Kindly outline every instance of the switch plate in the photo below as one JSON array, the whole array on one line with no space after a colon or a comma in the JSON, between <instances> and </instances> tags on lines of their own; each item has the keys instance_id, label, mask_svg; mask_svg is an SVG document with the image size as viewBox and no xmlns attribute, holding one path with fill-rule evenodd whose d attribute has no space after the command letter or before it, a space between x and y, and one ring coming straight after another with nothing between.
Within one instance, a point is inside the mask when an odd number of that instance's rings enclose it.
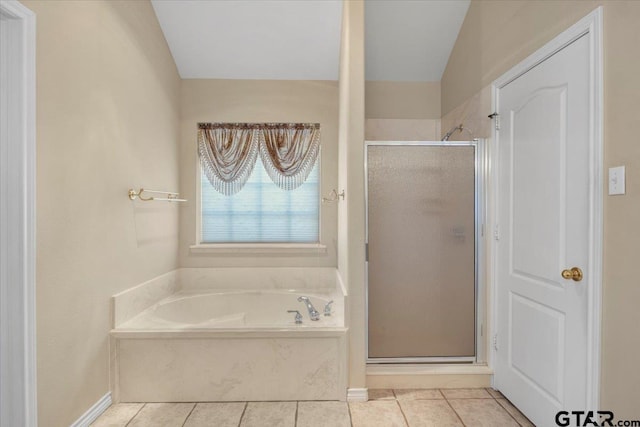
<instances>
[{"instance_id":1,"label":"switch plate","mask_svg":"<svg viewBox=\"0 0 640 427\"><path fill-rule=\"evenodd\" d=\"M625 194L625 166L620 166L609 168L609 186L608 195L621 195Z\"/></svg>"}]
</instances>

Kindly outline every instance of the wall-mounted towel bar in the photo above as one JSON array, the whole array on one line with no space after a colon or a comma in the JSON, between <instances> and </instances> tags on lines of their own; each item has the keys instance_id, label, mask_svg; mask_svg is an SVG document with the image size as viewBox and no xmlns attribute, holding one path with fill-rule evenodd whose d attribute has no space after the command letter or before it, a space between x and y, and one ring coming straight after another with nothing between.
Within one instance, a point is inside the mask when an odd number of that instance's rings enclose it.
<instances>
[{"instance_id":1,"label":"wall-mounted towel bar","mask_svg":"<svg viewBox=\"0 0 640 427\"><path fill-rule=\"evenodd\" d=\"M130 200L134 200L137 198L142 201L157 201L180 202L185 202L188 200L179 198L179 193L164 191L150 190L141 188L137 193L134 189L129 189L128 196ZM143 197L143 193L147 193L160 194L165 195L165 197L154 197L156 196Z\"/></svg>"},{"instance_id":2,"label":"wall-mounted towel bar","mask_svg":"<svg viewBox=\"0 0 640 427\"><path fill-rule=\"evenodd\" d=\"M322 202L332 202L337 201L341 198L343 201L345 197L345 192L343 189L339 194L336 189L334 189L330 192L329 197L324 197L322 198Z\"/></svg>"}]
</instances>

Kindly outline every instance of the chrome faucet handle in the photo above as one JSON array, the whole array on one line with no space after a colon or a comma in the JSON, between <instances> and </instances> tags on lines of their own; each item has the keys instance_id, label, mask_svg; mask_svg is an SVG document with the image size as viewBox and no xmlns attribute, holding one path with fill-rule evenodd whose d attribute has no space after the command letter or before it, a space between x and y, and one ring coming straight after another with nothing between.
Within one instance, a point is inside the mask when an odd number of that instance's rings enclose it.
<instances>
[{"instance_id":1,"label":"chrome faucet handle","mask_svg":"<svg viewBox=\"0 0 640 427\"><path fill-rule=\"evenodd\" d=\"M296 313L295 316L295 323L298 324L302 324L302 316L298 310L287 310L288 313Z\"/></svg>"},{"instance_id":2,"label":"chrome faucet handle","mask_svg":"<svg viewBox=\"0 0 640 427\"><path fill-rule=\"evenodd\" d=\"M306 296L298 296L298 301L304 303L309 313L310 319L313 321L318 321L320 318L320 314L315 308L308 297Z\"/></svg>"},{"instance_id":3,"label":"chrome faucet handle","mask_svg":"<svg viewBox=\"0 0 640 427\"><path fill-rule=\"evenodd\" d=\"M335 302L332 300L325 305L324 310L324 316L331 316L331 305Z\"/></svg>"}]
</instances>

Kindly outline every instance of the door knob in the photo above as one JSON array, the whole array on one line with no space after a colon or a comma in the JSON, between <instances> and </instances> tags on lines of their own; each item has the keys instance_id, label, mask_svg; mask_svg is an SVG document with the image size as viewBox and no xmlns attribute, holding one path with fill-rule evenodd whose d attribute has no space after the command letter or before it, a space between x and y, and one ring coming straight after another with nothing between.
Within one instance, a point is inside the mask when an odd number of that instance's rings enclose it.
<instances>
[{"instance_id":1,"label":"door knob","mask_svg":"<svg viewBox=\"0 0 640 427\"><path fill-rule=\"evenodd\" d=\"M562 277L565 279L571 279L577 282L581 281L583 278L583 273L581 269L577 267L574 267L569 270L570 269L566 269L561 272Z\"/></svg>"}]
</instances>

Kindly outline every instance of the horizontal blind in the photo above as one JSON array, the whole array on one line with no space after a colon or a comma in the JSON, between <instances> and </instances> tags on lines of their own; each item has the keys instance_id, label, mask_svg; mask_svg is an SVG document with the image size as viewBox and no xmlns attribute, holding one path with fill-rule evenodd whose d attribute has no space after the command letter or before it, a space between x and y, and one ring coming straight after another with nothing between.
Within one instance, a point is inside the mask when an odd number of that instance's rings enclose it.
<instances>
[{"instance_id":1,"label":"horizontal blind","mask_svg":"<svg viewBox=\"0 0 640 427\"><path fill-rule=\"evenodd\" d=\"M294 190L285 191L278 187L268 175L259 156L254 170L243 188L235 195L225 196L214 189L201 169L201 243L314 243L319 241L319 177L317 161L306 181L299 187Z\"/></svg>"}]
</instances>

